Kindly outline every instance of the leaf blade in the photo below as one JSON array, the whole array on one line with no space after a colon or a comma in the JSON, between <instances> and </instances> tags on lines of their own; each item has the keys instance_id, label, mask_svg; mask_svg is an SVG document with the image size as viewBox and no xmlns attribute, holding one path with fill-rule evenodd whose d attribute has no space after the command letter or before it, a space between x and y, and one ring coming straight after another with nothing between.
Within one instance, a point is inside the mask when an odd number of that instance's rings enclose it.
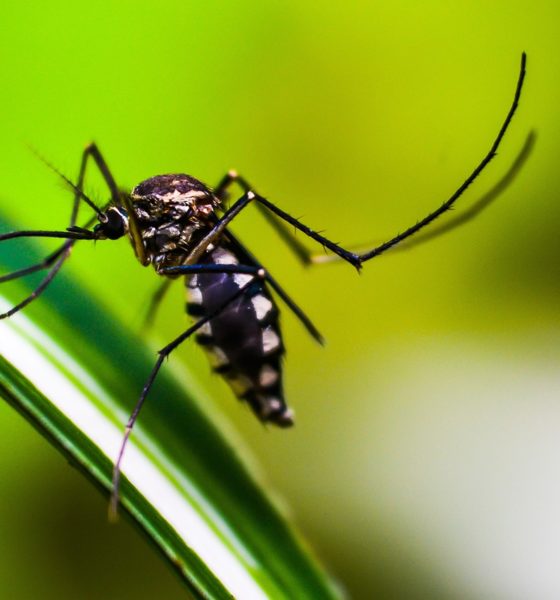
<instances>
[{"instance_id":1,"label":"leaf blade","mask_svg":"<svg viewBox=\"0 0 560 600\"><path fill-rule=\"evenodd\" d=\"M175 380L168 368L140 422L123 464L124 478L122 492L123 504L181 575L191 591L204 597L265 597L332 598L341 595L304 548L298 536L272 505L239 456L243 451L218 434L197 401ZM89 477L106 490L109 486L112 462L122 435L122 425L134 394L153 359L138 339L113 319L68 277L62 276L54 285L49 299L70 309L54 313L45 303L36 309L43 327L56 336L57 342L19 315L9 323L2 323L0 350L15 363L20 355L29 363L30 348L22 349L5 331L19 327L19 336L36 351L48 354L52 364L75 388L72 394L59 381L43 395L36 386L26 387L19 381L19 395L14 393L15 374L3 362L0 371L1 390L53 441L89 473ZM59 394L61 388L69 399L60 415L55 413L45 397ZM92 450L82 432L94 418L103 423L91 436L102 443ZM76 393L84 397L88 408L81 417L71 411L77 409ZM95 364L95 376L83 366ZM169 507L182 505L180 516ZM46 370L43 366L32 368L38 372ZM15 364L25 372L25 363ZM88 456L80 458L80 449ZM65 348L57 347L62 339ZM80 424L77 432L71 427Z\"/></svg>"}]
</instances>

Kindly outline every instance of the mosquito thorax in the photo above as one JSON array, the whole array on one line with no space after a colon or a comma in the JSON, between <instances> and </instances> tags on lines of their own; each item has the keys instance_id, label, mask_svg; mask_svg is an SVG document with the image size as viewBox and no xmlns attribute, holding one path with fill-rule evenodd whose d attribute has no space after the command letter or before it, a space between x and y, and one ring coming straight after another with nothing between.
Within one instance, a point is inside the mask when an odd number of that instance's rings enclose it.
<instances>
[{"instance_id":1,"label":"mosquito thorax","mask_svg":"<svg viewBox=\"0 0 560 600\"><path fill-rule=\"evenodd\" d=\"M169 174L152 177L142 182L133 189L131 196L134 206L137 219L143 221L149 221L153 222L162 219L178 220L187 215L193 223L196 219L203 219L213 213L220 202L209 188L197 179L185 174Z\"/></svg>"},{"instance_id":2,"label":"mosquito thorax","mask_svg":"<svg viewBox=\"0 0 560 600\"><path fill-rule=\"evenodd\" d=\"M211 224L215 210L221 205L220 201L208 187L196 179L186 174L168 174L153 177L142 182L133 189L130 196L137 226L141 236L149 262L157 268L181 263L193 244L193 235L200 230L206 230Z\"/></svg>"}]
</instances>

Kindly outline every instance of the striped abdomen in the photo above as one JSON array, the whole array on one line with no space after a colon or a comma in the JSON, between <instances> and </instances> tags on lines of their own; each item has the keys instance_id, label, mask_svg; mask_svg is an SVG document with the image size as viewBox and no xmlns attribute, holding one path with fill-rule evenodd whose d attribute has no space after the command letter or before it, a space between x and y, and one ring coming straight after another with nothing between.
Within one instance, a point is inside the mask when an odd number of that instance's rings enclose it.
<instances>
[{"instance_id":1,"label":"striped abdomen","mask_svg":"<svg viewBox=\"0 0 560 600\"><path fill-rule=\"evenodd\" d=\"M198 330L196 340L207 351L213 369L224 377L238 398L247 401L260 420L274 423L281 426L288 426L293 423L291 411L287 407L283 398L281 361L284 350L278 323L278 310L262 279L246 274L207 273L194 275L187 280L187 310L194 318L201 318L212 314L237 293L247 282L252 281L241 295L231 302ZM208 264L248 264L233 247L219 246L199 261Z\"/></svg>"}]
</instances>

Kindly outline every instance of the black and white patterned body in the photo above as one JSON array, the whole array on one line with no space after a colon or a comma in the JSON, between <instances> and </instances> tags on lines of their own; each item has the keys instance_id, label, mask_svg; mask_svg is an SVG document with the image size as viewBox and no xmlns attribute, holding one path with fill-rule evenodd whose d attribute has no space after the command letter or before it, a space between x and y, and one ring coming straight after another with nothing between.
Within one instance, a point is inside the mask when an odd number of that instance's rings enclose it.
<instances>
[{"instance_id":1,"label":"black and white patterned body","mask_svg":"<svg viewBox=\"0 0 560 600\"><path fill-rule=\"evenodd\" d=\"M195 338L207 353L214 370L224 376L238 398L247 401L257 416L264 421L270 421L282 426L292 425L292 416L283 399L281 361L284 352L278 320L278 310L263 280L252 275L221 273L202 273L191 276L187 283L187 312L197 318L209 316L238 292L241 287L249 284L243 293L230 303L213 318L202 326ZM225 241L205 255L200 262L207 264L247 264L247 258L237 247Z\"/></svg>"},{"instance_id":2,"label":"black and white patterned body","mask_svg":"<svg viewBox=\"0 0 560 600\"><path fill-rule=\"evenodd\" d=\"M211 272L186 275L187 311L193 318L200 320L213 316L197 330L196 339L208 354L213 370L223 376L238 398L247 402L260 420L283 426L293 425L293 414L284 401L282 385L282 357L284 350L278 319L280 314L263 278L251 274ZM184 265L191 251L215 225L217 219L215 211L221 209L221 201L203 184L190 176L179 174L153 177L139 184L131 194L135 214L148 259L158 272L167 267ZM195 264L257 266L254 260L226 231L207 248Z\"/></svg>"}]
</instances>

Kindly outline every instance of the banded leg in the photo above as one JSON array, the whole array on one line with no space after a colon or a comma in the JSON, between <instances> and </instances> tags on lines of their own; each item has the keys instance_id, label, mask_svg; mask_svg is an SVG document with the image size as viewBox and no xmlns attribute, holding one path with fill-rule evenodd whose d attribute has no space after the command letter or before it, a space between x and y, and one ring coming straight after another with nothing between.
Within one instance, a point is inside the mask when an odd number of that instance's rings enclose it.
<instances>
[{"instance_id":1,"label":"banded leg","mask_svg":"<svg viewBox=\"0 0 560 600\"><path fill-rule=\"evenodd\" d=\"M115 464L114 463L112 482L112 490L109 508L109 518L112 522L116 520L119 499L120 477L120 470L125 450L133 428L148 394L152 387L162 365L164 360L181 344L208 322L244 293L247 288L254 282L252 278L212 313L198 321L170 343L158 351L158 358L143 388L140 396L127 422Z\"/></svg>"},{"instance_id":2,"label":"banded leg","mask_svg":"<svg viewBox=\"0 0 560 600\"><path fill-rule=\"evenodd\" d=\"M526 56L523 52L521 60L521 66L513 101L506 117L489 151L454 194L439 207L401 233L374 248L362 253L353 252L342 247L301 223L296 219L267 200L250 190L248 183L234 172L228 173L217 188L217 193L223 196L231 183L237 180L245 191L244 198L256 199L258 204L262 206L279 218L330 250L341 259L347 261L359 270L363 263L398 245L430 224L451 208L486 167L494 157L517 109L520 96L525 76ZM273 218L271 222L279 232L283 229L282 237L287 241L298 256L306 263L313 262L309 252L298 242L294 242L294 238ZM225 212L224 219L236 205L229 211Z\"/></svg>"}]
</instances>

